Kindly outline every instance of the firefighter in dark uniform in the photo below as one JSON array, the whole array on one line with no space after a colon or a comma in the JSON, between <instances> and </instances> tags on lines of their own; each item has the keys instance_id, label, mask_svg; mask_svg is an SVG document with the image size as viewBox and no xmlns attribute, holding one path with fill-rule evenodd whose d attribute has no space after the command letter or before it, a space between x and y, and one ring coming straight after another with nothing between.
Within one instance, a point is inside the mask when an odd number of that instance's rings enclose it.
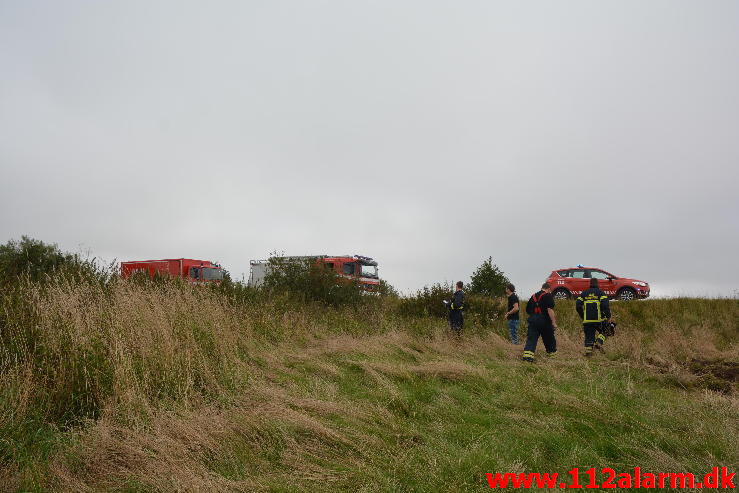
<instances>
[{"instance_id":1,"label":"firefighter in dark uniform","mask_svg":"<svg viewBox=\"0 0 739 493\"><path fill-rule=\"evenodd\" d=\"M449 326L453 333L460 336L463 326L464 294L462 280L456 283L456 290L451 299L447 302L449 310Z\"/></svg>"},{"instance_id":2,"label":"firefighter in dark uniform","mask_svg":"<svg viewBox=\"0 0 739 493\"><path fill-rule=\"evenodd\" d=\"M592 356L593 349L601 349L606 339L605 330L606 324L611 322L611 314L608 297L603 291L598 288L598 280L591 277L590 284L590 288L582 292L576 301L576 309L578 313L583 320L583 328L585 335L585 356Z\"/></svg>"},{"instance_id":3,"label":"firefighter in dark uniform","mask_svg":"<svg viewBox=\"0 0 739 493\"><path fill-rule=\"evenodd\" d=\"M554 300L551 294L551 287L548 283L544 283L541 290L531 296L526 307L526 313L529 315L528 319L527 338L523 354L523 360L529 362L534 362L536 349L539 337L541 337L545 347L547 356L551 357L556 355L557 349L555 333L555 329L557 328L556 317L554 310Z\"/></svg>"}]
</instances>

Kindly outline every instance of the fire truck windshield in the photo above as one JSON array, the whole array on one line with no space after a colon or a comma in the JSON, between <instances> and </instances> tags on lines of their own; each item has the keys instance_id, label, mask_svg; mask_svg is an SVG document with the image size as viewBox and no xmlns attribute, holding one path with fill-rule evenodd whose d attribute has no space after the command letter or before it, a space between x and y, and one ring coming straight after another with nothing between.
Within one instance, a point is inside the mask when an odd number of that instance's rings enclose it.
<instances>
[{"instance_id":1,"label":"fire truck windshield","mask_svg":"<svg viewBox=\"0 0 739 493\"><path fill-rule=\"evenodd\" d=\"M202 279L207 281L212 280L223 280L223 270L215 268L202 268L201 277Z\"/></svg>"},{"instance_id":2,"label":"fire truck windshield","mask_svg":"<svg viewBox=\"0 0 739 493\"><path fill-rule=\"evenodd\" d=\"M362 265L361 268L361 276L364 277L378 278L377 267L375 266Z\"/></svg>"}]
</instances>

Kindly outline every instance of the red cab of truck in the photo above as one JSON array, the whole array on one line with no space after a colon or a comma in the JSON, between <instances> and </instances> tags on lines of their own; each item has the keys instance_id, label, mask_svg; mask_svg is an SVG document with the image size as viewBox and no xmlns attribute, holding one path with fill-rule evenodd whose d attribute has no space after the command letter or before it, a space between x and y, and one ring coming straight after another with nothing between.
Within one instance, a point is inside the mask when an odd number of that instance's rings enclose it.
<instances>
[{"instance_id":1,"label":"red cab of truck","mask_svg":"<svg viewBox=\"0 0 739 493\"><path fill-rule=\"evenodd\" d=\"M279 257L280 261L289 262L313 262L333 271L337 276L357 282L364 291L375 292L379 289L380 281L378 273L378 263L370 257L358 255L341 255L337 256L323 255L312 255L310 256L301 256ZM262 286L266 277L274 267L269 260L251 260L251 270L248 285L254 287Z\"/></svg>"},{"instance_id":2,"label":"red cab of truck","mask_svg":"<svg viewBox=\"0 0 739 493\"><path fill-rule=\"evenodd\" d=\"M377 266L379 264L371 258L357 255L351 256L322 256L317 261L327 268L332 270L340 276L357 281L365 291L377 291L380 283Z\"/></svg>"},{"instance_id":3,"label":"red cab of truck","mask_svg":"<svg viewBox=\"0 0 739 493\"><path fill-rule=\"evenodd\" d=\"M200 283L219 282L223 280L224 276L224 271L220 266L209 261L203 260L179 258L179 259L146 260L144 261L130 261L121 263L121 275L124 279L128 279L132 275L139 272L147 274L151 279L156 275L169 275L174 277L178 277L193 283Z\"/></svg>"}]
</instances>

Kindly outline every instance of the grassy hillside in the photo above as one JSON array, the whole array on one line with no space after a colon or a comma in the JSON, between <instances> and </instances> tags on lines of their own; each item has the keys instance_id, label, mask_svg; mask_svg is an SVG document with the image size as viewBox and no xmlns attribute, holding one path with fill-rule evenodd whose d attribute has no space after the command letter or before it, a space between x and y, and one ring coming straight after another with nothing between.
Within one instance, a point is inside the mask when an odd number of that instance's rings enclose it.
<instances>
[{"instance_id":1,"label":"grassy hillside","mask_svg":"<svg viewBox=\"0 0 739 493\"><path fill-rule=\"evenodd\" d=\"M445 321L424 308L424 299L373 298L338 307L238 290L211 290L171 283L101 282L57 279L44 283L23 282L3 292L0 316L0 491L474 491L486 489L485 472L565 472L573 467L611 467L621 472L638 465L647 471L704 473L714 466L739 466L739 388L739 301L680 299L613 304L620 332L607 342L607 352L587 361L582 355L582 336L571 301L558 303L560 355L531 365L520 362L522 348L506 342L501 300L474 300L465 334L460 341L446 336Z\"/></svg>"}]
</instances>

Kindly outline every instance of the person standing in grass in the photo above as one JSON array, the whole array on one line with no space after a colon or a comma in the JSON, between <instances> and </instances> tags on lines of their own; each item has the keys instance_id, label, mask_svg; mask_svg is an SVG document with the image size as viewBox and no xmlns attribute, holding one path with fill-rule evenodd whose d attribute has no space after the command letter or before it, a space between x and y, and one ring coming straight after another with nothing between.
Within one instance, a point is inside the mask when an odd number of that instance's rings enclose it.
<instances>
[{"instance_id":1,"label":"person standing in grass","mask_svg":"<svg viewBox=\"0 0 739 493\"><path fill-rule=\"evenodd\" d=\"M518 336L519 314L519 299L515 292L515 285L508 283L505 290L508 298L508 310L505 315L508 324L510 339L513 344L519 344Z\"/></svg>"},{"instance_id":2,"label":"person standing in grass","mask_svg":"<svg viewBox=\"0 0 739 493\"><path fill-rule=\"evenodd\" d=\"M527 338L524 350L523 357L524 361L534 362L536 347L540 336L545 346L547 356L552 356L556 355L556 340L554 332L557 327L554 309L554 300L551 294L551 288L549 284L545 282L540 291L531 296L527 304L526 311L529 316L528 321Z\"/></svg>"},{"instance_id":3,"label":"person standing in grass","mask_svg":"<svg viewBox=\"0 0 739 493\"><path fill-rule=\"evenodd\" d=\"M451 300L444 302L448 305L449 311L449 325L452 332L453 333L458 336L460 335L463 327L464 294L462 280L456 283L456 289Z\"/></svg>"},{"instance_id":4,"label":"person standing in grass","mask_svg":"<svg viewBox=\"0 0 739 493\"><path fill-rule=\"evenodd\" d=\"M583 328L585 335L585 357L591 357L594 349L601 349L606 339L604 332L604 324L611 322L611 314L608 297L603 291L598 288L598 280L594 278L590 278L590 288L582 292L576 301L576 309L578 313L583 320ZM596 338L596 331L598 334Z\"/></svg>"}]
</instances>

